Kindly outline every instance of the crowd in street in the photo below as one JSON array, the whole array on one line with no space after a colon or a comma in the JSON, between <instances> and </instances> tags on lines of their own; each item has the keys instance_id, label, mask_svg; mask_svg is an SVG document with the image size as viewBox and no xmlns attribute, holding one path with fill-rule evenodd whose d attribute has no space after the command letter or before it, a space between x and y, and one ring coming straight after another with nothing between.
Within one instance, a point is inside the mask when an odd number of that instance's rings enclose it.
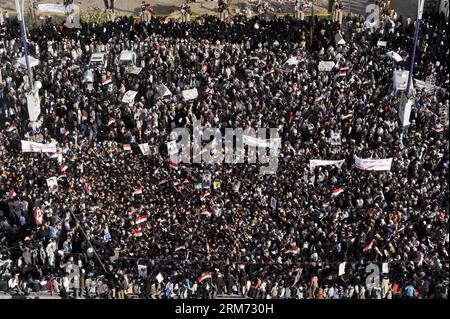
<instances>
[{"instance_id":1,"label":"crowd in street","mask_svg":"<svg viewBox=\"0 0 450 319\"><path fill-rule=\"evenodd\" d=\"M230 294L253 298L345 299L448 298L449 261L448 195L448 123L442 123L440 111L449 106L448 23L440 16L423 16L413 78L425 81L432 74L438 90L414 89L415 102L407 129L399 120L400 93L393 88L393 70L409 70L414 33L414 19L399 16L394 20L382 14L380 29L369 28L362 17L346 17L342 26L327 19L297 20L291 17L251 18L236 16L223 21L208 15L188 24L154 17L148 23L125 16L104 24L82 24L82 29L69 29L62 25L46 24L28 31L28 53L40 62L33 69L33 81L40 81L41 113L36 124L29 121L26 93L29 89L29 74L16 60L23 56L19 24L10 17L0 19L4 31L0 36L0 291L22 295L40 290L69 298L212 298ZM276 174L259 175L260 163L222 164L171 164L166 145L175 126L191 129L195 118L205 127L230 128L277 128L282 141ZM360 170L354 166L354 155L362 158L393 159L389 171ZM85 76L91 53L106 52L107 67L93 70L93 83L87 83ZM57 153L21 152L21 140L57 145ZM123 49L135 51L137 73L116 63ZM345 160L342 166L309 167L310 159ZM379 284L366 286L367 270L376 266ZM318 71L319 61L334 61L336 66L330 71ZM199 96L191 100L183 99L182 91L197 88ZM138 92L132 103L122 103L123 97L129 89ZM58 190L48 189L47 178L57 177ZM331 145L331 133L341 134L341 145ZM399 62L386 55L391 50L403 57ZM336 45L335 34L341 34L346 43ZM162 83L171 92L167 97L160 93ZM149 144L149 153L144 154L138 145ZM296 64L284 64L294 56ZM344 190L336 196L333 189ZM376 45L386 40L386 47Z\"/></svg>"}]
</instances>

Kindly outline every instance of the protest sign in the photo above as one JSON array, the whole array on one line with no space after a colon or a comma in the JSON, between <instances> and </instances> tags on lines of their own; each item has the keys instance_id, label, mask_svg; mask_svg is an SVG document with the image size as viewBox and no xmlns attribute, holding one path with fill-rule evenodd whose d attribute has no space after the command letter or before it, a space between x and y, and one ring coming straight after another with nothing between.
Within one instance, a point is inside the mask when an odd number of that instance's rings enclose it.
<instances>
[{"instance_id":1,"label":"protest sign","mask_svg":"<svg viewBox=\"0 0 450 319\"><path fill-rule=\"evenodd\" d=\"M150 148L148 144L149 143L142 143L144 144L139 144L139 147L143 155L150 155L151 153Z\"/></svg>"},{"instance_id":2,"label":"protest sign","mask_svg":"<svg viewBox=\"0 0 450 319\"><path fill-rule=\"evenodd\" d=\"M336 133L332 132L331 135L331 145L336 146L338 146L342 144L341 134L340 133Z\"/></svg>"},{"instance_id":3,"label":"protest sign","mask_svg":"<svg viewBox=\"0 0 450 319\"><path fill-rule=\"evenodd\" d=\"M341 167L345 160L310 160L310 169L313 169L314 167L321 166L326 166L333 165L337 167L337 168L341 168Z\"/></svg>"},{"instance_id":4,"label":"protest sign","mask_svg":"<svg viewBox=\"0 0 450 319\"><path fill-rule=\"evenodd\" d=\"M207 171L203 173L202 178L202 187L205 189L209 189L211 186L211 173L208 171Z\"/></svg>"},{"instance_id":5,"label":"protest sign","mask_svg":"<svg viewBox=\"0 0 450 319\"><path fill-rule=\"evenodd\" d=\"M376 160L368 159L362 159L355 155L354 157L355 161L355 166L360 169L364 170L383 171L390 171L391 169L392 162L392 158L382 159L374 159Z\"/></svg>"},{"instance_id":6,"label":"protest sign","mask_svg":"<svg viewBox=\"0 0 450 319\"><path fill-rule=\"evenodd\" d=\"M122 100L123 103L132 104L133 104L136 96L138 92L136 91L130 90L126 92L123 97Z\"/></svg>"},{"instance_id":7,"label":"protest sign","mask_svg":"<svg viewBox=\"0 0 450 319\"><path fill-rule=\"evenodd\" d=\"M339 264L338 276L341 276L345 274L345 270L346 262L341 262L343 263Z\"/></svg>"},{"instance_id":8,"label":"protest sign","mask_svg":"<svg viewBox=\"0 0 450 319\"><path fill-rule=\"evenodd\" d=\"M186 90L182 91L182 95L185 100L187 101L195 99L198 97L198 92L196 88L188 90Z\"/></svg>"},{"instance_id":9,"label":"protest sign","mask_svg":"<svg viewBox=\"0 0 450 319\"><path fill-rule=\"evenodd\" d=\"M171 155L177 154L178 153L178 149L177 146L176 141L171 141L167 143L168 154Z\"/></svg>"},{"instance_id":10,"label":"protest sign","mask_svg":"<svg viewBox=\"0 0 450 319\"><path fill-rule=\"evenodd\" d=\"M53 153L57 152L56 144L45 144L21 140L21 146L22 152L38 152L49 153Z\"/></svg>"},{"instance_id":11,"label":"protest sign","mask_svg":"<svg viewBox=\"0 0 450 319\"><path fill-rule=\"evenodd\" d=\"M137 266L138 268L138 273L139 277L144 278L148 277L147 276L147 266L145 265L139 265Z\"/></svg>"},{"instance_id":12,"label":"protest sign","mask_svg":"<svg viewBox=\"0 0 450 319\"><path fill-rule=\"evenodd\" d=\"M271 197L271 199L270 204L271 208L276 209L277 205L277 200L273 197Z\"/></svg>"},{"instance_id":13,"label":"protest sign","mask_svg":"<svg viewBox=\"0 0 450 319\"><path fill-rule=\"evenodd\" d=\"M320 61L318 66L318 70L322 72L332 71L333 67L335 66L335 62L331 61Z\"/></svg>"},{"instance_id":14,"label":"protest sign","mask_svg":"<svg viewBox=\"0 0 450 319\"><path fill-rule=\"evenodd\" d=\"M58 184L57 177L51 177L46 180L47 182L48 188L51 193L55 193L58 189Z\"/></svg>"}]
</instances>

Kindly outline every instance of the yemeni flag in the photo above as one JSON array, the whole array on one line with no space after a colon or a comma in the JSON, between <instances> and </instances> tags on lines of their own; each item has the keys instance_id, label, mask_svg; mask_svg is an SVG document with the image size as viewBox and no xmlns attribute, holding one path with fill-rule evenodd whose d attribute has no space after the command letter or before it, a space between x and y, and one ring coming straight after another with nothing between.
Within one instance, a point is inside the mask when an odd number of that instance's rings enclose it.
<instances>
[{"instance_id":1,"label":"yemeni flag","mask_svg":"<svg viewBox=\"0 0 450 319\"><path fill-rule=\"evenodd\" d=\"M347 71L339 71L337 75L339 77L343 77L347 76Z\"/></svg>"},{"instance_id":2,"label":"yemeni flag","mask_svg":"<svg viewBox=\"0 0 450 319\"><path fill-rule=\"evenodd\" d=\"M9 198L9 199L13 199L17 195L14 189L11 189L8 194Z\"/></svg>"},{"instance_id":3,"label":"yemeni flag","mask_svg":"<svg viewBox=\"0 0 450 319\"><path fill-rule=\"evenodd\" d=\"M135 224L138 225L142 223L147 221L147 217L145 216L141 216L135 219Z\"/></svg>"},{"instance_id":4,"label":"yemeni flag","mask_svg":"<svg viewBox=\"0 0 450 319\"><path fill-rule=\"evenodd\" d=\"M206 197L210 196L210 192L208 191L207 190L204 194L200 195L200 199L201 201L205 201L206 199Z\"/></svg>"},{"instance_id":5,"label":"yemeni flag","mask_svg":"<svg viewBox=\"0 0 450 319\"><path fill-rule=\"evenodd\" d=\"M342 193L343 192L344 192L345 187L343 186L332 190L332 196L336 196Z\"/></svg>"},{"instance_id":6,"label":"yemeni flag","mask_svg":"<svg viewBox=\"0 0 450 319\"><path fill-rule=\"evenodd\" d=\"M16 128L14 125L11 124L9 125L5 128L6 133L7 132L11 132L17 129Z\"/></svg>"},{"instance_id":7,"label":"yemeni flag","mask_svg":"<svg viewBox=\"0 0 450 319\"><path fill-rule=\"evenodd\" d=\"M42 224L44 220L44 217L42 212L40 208L35 208L34 211L34 217L36 225L37 226L38 226Z\"/></svg>"},{"instance_id":8,"label":"yemeni flag","mask_svg":"<svg viewBox=\"0 0 450 319\"><path fill-rule=\"evenodd\" d=\"M198 279L199 284L200 283L204 281L204 280L211 279L212 277L212 272L207 272L203 273Z\"/></svg>"},{"instance_id":9,"label":"yemeni flag","mask_svg":"<svg viewBox=\"0 0 450 319\"><path fill-rule=\"evenodd\" d=\"M262 76L263 78L270 74L274 73L275 71L275 69L271 67L269 67L267 68L267 72L265 72Z\"/></svg>"},{"instance_id":10,"label":"yemeni flag","mask_svg":"<svg viewBox=\"0 0 450 319\"><path fill-rule=\"evenodd\" d=\"M141 228L136 228L138 229L134 229L132 232L132 235L135 237L139 237L143 236L143 233Z\"/></svg>"},{"instance_id":11,"label":"yemeni flag","mask_svg":"<svg viewBox=\"0 0 450 319\"><path fill-rule=\"evenodd\" d=\"M187 244L185 242L184 244L177 246L174 251L177 252L181 250L185 250L187 248Z\"/></svg>"},{"instance_id":12,"label":"yemeni flag","mask_svg":"<svg viewBox=\"0 0 450 319\"><path fill-rule=\"evenodd\" d=\"M440 132L439 133L444 131L444 126L442 124L438 124L434 129L436 132Z\"/></svg>"},{"instance_id":13,"label":"yemeni flag","mask_svg":"<svg viewBox=\"0 0 450 319\"><path fill-rule=\"evenodd\" d=\"M62 163L61 165L60 163L60 170L61 172L65 172L67 170L67 166L66 165Z\"/></svg>"},{"instance_id":14,"label":"yemeni flag","mask_svg":"<svg viewBox=\"0 0 450 319\"><path fill-rule=\"evenodd\" d=\"M169 163L169 167L173 169L177 169L179 168L179 164L178 164L174 162L170 161Z\"/></svg>"},{"instance_id":15,"label":"yemeni flag","mask_svg":"<svg viewBox=\"0 0 450 319\"><path fill-rule=\"evenodd\" d=\"M298 247L295 247L287 249L284 253L286 254L290 254L295 255L299 253L300 252L300 248Z\"/></svg>"},{"instance_id":16,"label":"yemeni flag","mask_svg":"<svg viewBox=\"0 0 450 319\"><path fill-rule=\"evenodd\" d=\"M112 78L111 76L107 76L104 80L101 80L101 84L102 86L105 85L112 83Z\"/></svg>"},{"instance_id":17,"label":"yemeni flag","mask_svg":"<svg viewBox=\"0 0 450 319\"><path fill-rule=\"evenodd\" d=\"M92 195L91 194L91 190L90 183L86 183L85 186L85 190L86 194Z\"/></svg>"},{"instance_id":18,"label":"yemeni flag","mask_svg":"<svg viewBox=\"0 0 450 319\"><path fill-rule=\"evenodd\" d=\"M211 214L208 210L204 210L206 211L203 211L199 213L200 215L210 217L211 215Z\"/></svg>"},{"instance_id":19,"label":"yemeni flag","mask_svg":"<svg viewBox=\"0 0 450 319\"><path fill-rule=\"evenodd\" d=\"M133 196L138 195L142 195L143 193L142 188L139 188L135 189L135 190L132 194Z\"/></svg>"},{"instance_id":20,"label":"yemeni flag","mask_svg":"<svg viewBox=\"0 0 450 319\"><path fill-rule=\"evenodd\" d=\"M67 136L71 133L67 130L66 130L63 136L64 139L68 137Z\"/></svg>"},{"instance_id":21,"label":"yemeni flag","mask_svg":"<svg viewBox=\"0 0 450 319\"><path fill-rule=\"evenodd\" d=\"M57 178L57 180L59 180L63 178L67 178L67 174L64 172L60 174Z\"/></svg>"},{"instance_id":22,"label":"yemeni flag","mask_svg":"<svg viewBox=\"0 0 450 319\"><path fill-rule=\"evenodd\" d=\"M131 145L129 144L123 144L123 150L126 151L131 151Z\"/></svg>"},{"instance_id":23,"label":"yemeni flag","mask_svg":"<svg viewBox=\"0 0 450 319\"><path fill-rule=\"evenodd\" d=\"M372 239L369 244L365 247L364 246L363 252L367 252L372 249L373 243L374 243L374 239Z\"/></svg>"},{"instance_id":24,"label":"yemeni flag","mask_svg":"<svg viewBox=\"0 0 450 319\"><path fill-rule=\"evenodd\" d=\"M350 112L346 114L341 117L341 119L345 120L346 119L353 117L353 112Z\"/></svg>"},{"instance_id":25,"label":"yemeni flag","mask_svg":"<svg viewBox=\"0 0 450 319\"><path fill-rule=\"evenodd\" d=\"M109 126L115 123L115 119L113 118L109 118L108 122L107 123L108 127Z\"/></svg>"},{"instance_id":26,"label":"yemeni flag","mask_svg":"<svg viewBox=\"0 0 450 319\"><path fill-rule=\"evenodd\" d=\"M61 152L54 152L56 153L52 153L50 156L51 159L57 159L61 154Z\"/></svg>"}]
</instances>

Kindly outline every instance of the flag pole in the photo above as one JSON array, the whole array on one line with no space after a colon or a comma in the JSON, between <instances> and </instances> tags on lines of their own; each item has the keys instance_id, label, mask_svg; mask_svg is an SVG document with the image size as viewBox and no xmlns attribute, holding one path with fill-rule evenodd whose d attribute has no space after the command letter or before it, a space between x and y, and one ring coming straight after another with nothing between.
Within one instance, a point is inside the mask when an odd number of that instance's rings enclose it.
<instances>
[{"instance_id":1,"label":"flag pole","mask_svg":"<svg viewBox=\"0 0 450 319\"><path fill-rule=\"evenodd\" d=\"M29 75L29 81L31 89L32 91L34 88L33 79L32 75L32 71L30 67L28 52L27 46L26 31L25 22L24 20L22 7L20 5L19 0L15 0L15 2L17 14L18 19L20 23L22 39L22 43L24 50L24 54L27 68ZM22 1L22 6L23 4L23 0Z\"/></svg>"},{"instance_id":2,"label":"flag pole","mask_svg":"<svg viewBox=\"0 0 450 319\"><path fill-rule=\"evenodd\" d=\"M416 55L416 50L418 42L420 29L420 24L422 17L424 4L424 0L419 0L418 3L418 12L416 21L415 32L411 61L409 75L407 87L406 92L408 97L410 97L412 93L412 87L414 66Z\"/></svg>"}]
</instances>

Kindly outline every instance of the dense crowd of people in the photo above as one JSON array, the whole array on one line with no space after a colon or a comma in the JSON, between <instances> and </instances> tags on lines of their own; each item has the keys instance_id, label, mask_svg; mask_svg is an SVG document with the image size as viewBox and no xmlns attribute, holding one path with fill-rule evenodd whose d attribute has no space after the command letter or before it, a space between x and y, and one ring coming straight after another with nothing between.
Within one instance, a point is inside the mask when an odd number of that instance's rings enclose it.
<instances>
[{"instance_id":1,"label":"dense crowd of people","mask_svg":"<svg viewBox=\"0 0 450 319\"><path fill-rule=\"evenodd\" d=\"M33 68L33 81L41 81L41 113L36 124L30 122L27 110L28 72L16 62L23 54L17 20L4 19L0 39L0 291L22 294L43 290L69 298L129 298L132 294L144 298L214 298L220 295L238 294L249 298L447 298L449 270L448 251L448 125L441 122L440 110L448 107L448 24L442 17L424 16L413 77L424 81L431 73L440 89L432 91L416 88L410 126L403 130L398 114L400 95L392 87L393 70L408 70L414 34L414 20L399 17L394 21L383 14L380 29L368 28L362 17L347 17L342 26L325 19L299 21L291 17L251 18L236 16L224 22L210 15L190 23L154 19L146 24L127 16L105 24L83 24L80 30L49 23L28 31L28 53L41 62ZM259 175L259 164L171 164L166 146L174 127L191 128L195 118L205 127L232 128L277 128L282 141L277 174ZM354 156L377 159L393 158L391 171L366 171L355 168ZM85 73L93 52L106 52L107 67L93 70L94 82L86 84ZM21 152L21 140L57 144L57 153ZM136 52L138 73L116 64L122 49ZM340 168L332 166L309 168L309 159L346 160ZM379 266L379 285L366 285L368 265ZM187 102L182 96L182 90L198 88L199 96ZM318 71L319 61L333 61L337 65L330 71ZM129 89L138 92L133 103L122 103L122 98ZM331 133L341 133L342 145L330 145ZM48 189L47 178L58 176L57 191ZM399 63L385 54L393 50L403 58ZM137 144L148 143L151 153L144 155ZM162 97L160 84L164 84L172 94ZM347 42L336 45L335 35L339 33ZM294 56L299 64L287 66L285 61ZM333 197L331 190L343 187L343 192ZM377 46L378 41L386 41L387 47ZM202 182L209 173L211 183Z\"/></svg>"}]
</instances>

